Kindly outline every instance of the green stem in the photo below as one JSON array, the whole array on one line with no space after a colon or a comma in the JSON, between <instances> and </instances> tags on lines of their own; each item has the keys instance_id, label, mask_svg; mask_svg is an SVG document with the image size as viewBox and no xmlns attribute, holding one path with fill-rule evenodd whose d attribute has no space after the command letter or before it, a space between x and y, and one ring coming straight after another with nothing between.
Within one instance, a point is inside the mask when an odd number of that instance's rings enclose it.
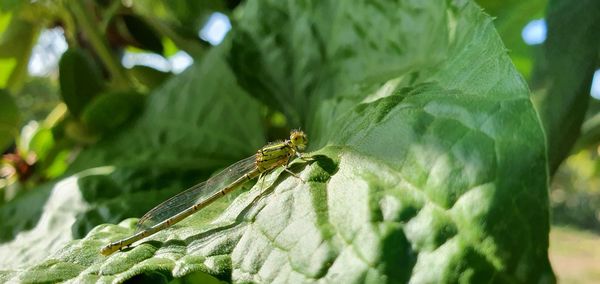
<instances>
[{"instance_id":1,"label":"green stem","mask_svg":"<svg viewBox=\"0 0 600 284\"><path fill-rule=\"evenodd\" d=\"M121 7L122 4L121 1L113 1L110 5L106 10L103 16L103 18L100 24L101 31L102 30L107 30L108 27L111 21L115 16Z\"/></svg>"},{"instance_id":2,"label":"green stem","mask_svg":"<svg viewBox=\"0 0 600 284\"><path fill-rule=\"evenodd\" d=\"M143 16L145 21L153 28L162 35L172 40L175 45L189 54L193 57L198 57L202 56L205 52L205 50L199 42L186 38L182 37L176 32L163 22L157 19L150 17Z\"/></svg>"},{"instance_id":3,"label":"green stem","mask_svg":"<svg viewBox=\"0 0 600 284\"><path fill-rule=\"evenodd\" d=\"M117 60L112 54L97 25L93 20L95 18L84 6L82 0L72 0L70 5L76 20L79 24L81 29L84 33L89 41L92 47L96 52L107 68L115 85L119 89L128 89L132 84L130 79Z\"/></svg>"}]
</instances>

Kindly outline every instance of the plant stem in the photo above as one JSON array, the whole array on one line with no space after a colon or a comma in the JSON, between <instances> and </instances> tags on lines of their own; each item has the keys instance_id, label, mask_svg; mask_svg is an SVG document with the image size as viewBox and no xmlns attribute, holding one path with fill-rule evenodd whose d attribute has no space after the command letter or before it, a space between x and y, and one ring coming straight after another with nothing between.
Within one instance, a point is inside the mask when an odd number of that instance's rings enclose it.
<instances>
[{"instance_id":1,"label":"plant stem","mask_svg":"<svg viewBox=\"0 0 600 284\"><path fill-rule=\"evenodd\" d=\"M128 89L132 84L132 82L127 74L113 55L110 50L107 43L104 39L101 32L98 28L97 24L93 21L94 17L84 6L82 0L72 0L70 6L76 20L79 24L81 29L85 34L91 45L107 68L115 85L116 88L121 89Z\"/></svg>"},{"instance_id":2,"label":"plant stem","mask_svg":"<svg viewBox=\"0 0 600 284\"><path fill-rule=\"evenodd\" d=\"M186 38L181 36L165 23L155 18L143 16L144 20L158 32L162 35L172 40L175 45L189 54L193 57L198 57L202 56L205 52L205 50L199 42Z\"/></svg>"}]
</instances>

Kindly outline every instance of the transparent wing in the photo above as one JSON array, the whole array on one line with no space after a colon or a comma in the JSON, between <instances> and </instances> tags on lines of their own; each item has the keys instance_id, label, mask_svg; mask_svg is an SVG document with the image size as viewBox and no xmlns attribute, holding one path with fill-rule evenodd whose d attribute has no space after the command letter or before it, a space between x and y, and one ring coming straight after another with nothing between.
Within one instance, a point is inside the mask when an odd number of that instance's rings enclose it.
<instances>
[{"instance_id":1,"label":"transparent wing","mask_svg":"<svg viewBox=\"0 0 600 284\"><path fill-rule=\"evenodd\" d=\"M237 162L205 181L195 185L163 202L149 211L138 221L136 233L149 228L171 217L196 204L205 200L216 193L221 189L255 168L255 155Z\"/></svg>"}]
</instances>

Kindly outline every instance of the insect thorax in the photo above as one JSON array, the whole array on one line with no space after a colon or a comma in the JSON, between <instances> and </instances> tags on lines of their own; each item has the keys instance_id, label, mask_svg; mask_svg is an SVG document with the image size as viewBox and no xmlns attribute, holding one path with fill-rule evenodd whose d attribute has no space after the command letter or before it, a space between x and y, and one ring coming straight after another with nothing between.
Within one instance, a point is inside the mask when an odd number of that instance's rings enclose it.
<instances>
[{"instance_id":1,"label":"insect thorax","mask_svg":"<svg viewBox=\"0 0 600 284\"><path fill-rule=\"evenodd\" d=\"M295 150L289 145L289 140L284 142L268 145L257 151L256 158L256 165L260 172L268 171L276 167L286 164L289 160L295 154Z\"/></svg>"}]
</instances>

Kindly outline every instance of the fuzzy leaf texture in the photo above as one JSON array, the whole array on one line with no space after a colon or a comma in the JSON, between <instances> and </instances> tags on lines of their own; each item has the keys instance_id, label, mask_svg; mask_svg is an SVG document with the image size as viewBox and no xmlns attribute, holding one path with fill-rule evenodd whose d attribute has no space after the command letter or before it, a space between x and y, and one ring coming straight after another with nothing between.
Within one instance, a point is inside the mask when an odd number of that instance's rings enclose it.
<instances>
[{"instance_id":1,"label":"fuzzy leaf texture","mask_svg":"<svg viewBox=\"0 0 600 284\"><path fill-rule=\"evenodd\" d=\"M249 94L285 114L293 125L304 125L310 140L310 152L315 161L295 161L289 168L301 177L302 181L278 169L250 188L222 199L205 210L121 252L105 257L98 253L102 246L134 232L135 219L128 219L117 225L98 225L82 239L71 241L33 266L20 270L5 270L0 279L27 281L121 282L130 279L170 279L205 273L224 281L247 282L416 283L465 282L535 283L555 281L547 256L549 227L545 144L542 128L529 96L528 88L512 65L489 17L470 1L296 1L262 0L247 2L231 34L228 59L238 82ZM164 89L152 94L164 98L175 95ZM188 102L167 100L167 108ZM144 143L134 151L144 152ZM149 111L147 117L160 114Z\"/></svg>"}]
</instances>

